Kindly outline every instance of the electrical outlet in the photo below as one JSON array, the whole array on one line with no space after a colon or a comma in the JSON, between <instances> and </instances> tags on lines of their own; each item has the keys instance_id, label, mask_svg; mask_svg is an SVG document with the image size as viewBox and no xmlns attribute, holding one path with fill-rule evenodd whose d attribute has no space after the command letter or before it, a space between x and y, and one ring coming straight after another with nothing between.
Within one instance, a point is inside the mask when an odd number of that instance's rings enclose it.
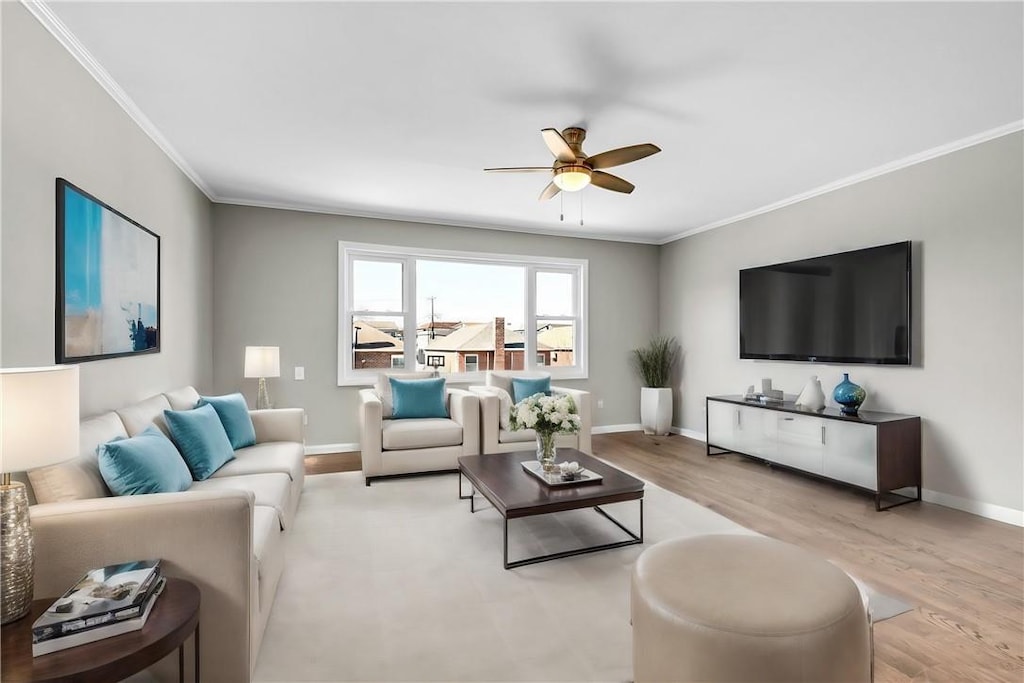
<instances>
[{"instance_id":1,"label":"electrical outlet","mask_svg":"<svg viewBox=\"0 0 1024 683\"><path fill-rule=\"evenodd\" d=\"M301 381L305 379L304 370L304 366L296 366L294 369L294 380Z\"/></svg>"},{"instance_id":2,"label":"electrical outlet","mask_svg":"<svg viewBox=\"0 0 1024 683\"><path fill-rule=\"evenodd\" d=\"M603 399L598 399L597 402L597 407L598 409L602 409L604 407L604 403Z\"/></svg>"}]
</instances>

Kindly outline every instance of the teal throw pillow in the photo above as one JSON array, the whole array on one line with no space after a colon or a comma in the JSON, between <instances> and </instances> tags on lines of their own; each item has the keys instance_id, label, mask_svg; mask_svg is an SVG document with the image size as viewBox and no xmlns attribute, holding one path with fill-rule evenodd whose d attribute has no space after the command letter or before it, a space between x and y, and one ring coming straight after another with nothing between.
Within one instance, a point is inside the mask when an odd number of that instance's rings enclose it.
<instances>
[{"instance_id":1,"label":"teal throw pillow","mask_svg":"<svg viewBox=\"0 0 1024 683\"><path fill-rule=\"evenodd\" d=\"M192 476L181 455L170 440L156 427L151 425L141 433L130 438L119 437L112 441L100 445L97 449L99 470L109 489L117 496L156 493L178 492L187 490L192 485Z\"/></svg>"},{"instance_id":2,"label":"teal throw pillow","mask_svg":"<svg viewBox=\"0 0 1024 683\"><path fill-rule=\"evenodd\" d=\"M205 480L223 465L234 458L233 449L218 414L212 405L204 405L191 410L174 411L165 409L164 415L172 438L177 445L195 480Z\"/></svg>"},{"instance_id":3,"label":"teal throw pillow","mask_svg":"<svg viewBox=\"0 0 1024 683\"><path fill-rule=\"evenodd\" d=\"M445 405L445 378L411 379L398 379L391 376L389 379L392 391L393 419L420 418L444 418L448 417Z\"/></svg>"},{"instance_id":4,"label":"teal throw pillow","mask_svg":"<svg viewBox=\"0 0 1024 683\"><path fill-rule=\"evenodd\" d=\"M223 396L200 397L197 406L209 405L213 406L224 428L233 450L255 445L255 432L252 420L245 400L240 392Z\"/></svg>"},{"instance_id":5,"label":"teal throw pillow","mask_svg":"<svg viewBox=\"0 0 1024 683\"><path fill-rule=\"evenodd\" d=\"M539 393L551 396L550 376L538 378L524 378L514 377L511 379L513 388L513 401L517 403L535 394Z\"/></svg>"}]
</instances>

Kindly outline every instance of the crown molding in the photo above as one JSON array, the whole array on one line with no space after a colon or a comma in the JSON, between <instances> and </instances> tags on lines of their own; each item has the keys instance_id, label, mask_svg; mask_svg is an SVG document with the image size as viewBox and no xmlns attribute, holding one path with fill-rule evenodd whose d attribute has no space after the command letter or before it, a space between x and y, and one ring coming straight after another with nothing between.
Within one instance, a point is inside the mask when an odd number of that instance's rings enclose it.
<instances>
[{"instance_id":1,"label":"crown molding","mask_svg":"<svg viewBox=\"0 0 1024 683\"><path fill-rule=\"evenodd\" d=\"M541 228L512 226L499 224L463 221L454 219L346 209L342 208L330 208L308 204L289 202L277 202L225 197L216 197L211 200L218 204L288 211L298 211L318 214L403 222L454 227L481 229L574 239L587 239L656 246L662 242L657 240L580 231L572 234Z\"/></svg>"},{"instance_id":2,"label":"crown molding","mask_svg":"<svg viewBox=\"0 0 1024 683\"><path fill-rule=\"evenodd\" d=\"M853 175L747 212L725 219L681 232L657 242L661 246L683 238L722 227L760 215L874 178L1004 136L1020 131L1024 128L1024 120L1018 120L980 133L941 145Z\"/></svg>"},{"instance_id":3,"label":"crown molding","mask_svg":"<svg viewBox=\"0 0 1024 683\"><path fill-rule=\"evenodd\" d=\"M208 199L215 202L216 196L197 172L192 168L105 69L91 54L57 16L44 0L20 0L22 4L86 70L141 129L168 157Z\"/></svg>"}]
</instances>

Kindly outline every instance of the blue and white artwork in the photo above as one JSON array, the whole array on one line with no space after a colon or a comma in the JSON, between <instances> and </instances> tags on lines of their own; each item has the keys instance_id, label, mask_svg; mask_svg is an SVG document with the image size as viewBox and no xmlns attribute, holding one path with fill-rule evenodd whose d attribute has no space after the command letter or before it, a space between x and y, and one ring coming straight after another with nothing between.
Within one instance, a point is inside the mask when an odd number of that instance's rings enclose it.
<instances>
[{"instance_id":1,"label":"blue and white artwork","mask_svg":"<svg viewBox=\"0 0 1024 683\"><path fill-rule=\"evenodd\" d=\"M57 179L58 220L58 252L62 321L58 323L57 362L80 361L159 351L160 345L159 308L159 237L145 228L63 179Z\"/></svg>"}]
</instances>

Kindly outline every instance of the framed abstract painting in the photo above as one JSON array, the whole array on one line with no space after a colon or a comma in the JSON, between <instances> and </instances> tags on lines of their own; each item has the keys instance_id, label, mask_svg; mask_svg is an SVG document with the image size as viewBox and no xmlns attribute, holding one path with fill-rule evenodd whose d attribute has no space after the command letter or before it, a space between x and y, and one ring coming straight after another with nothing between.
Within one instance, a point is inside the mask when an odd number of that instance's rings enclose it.
<instances>
[{"instance_id":1,"label":"framed abstract painting","mask_svg":"<svg viewBox=\"0 0 1024 683\"><path fill-rule=\"evenodd\" d=\"M56 363L87 361L160 352L160 237L133 220L66 180L58 178L56 182L57 246L56 291Z\"/></svg>"}]
</instances>

